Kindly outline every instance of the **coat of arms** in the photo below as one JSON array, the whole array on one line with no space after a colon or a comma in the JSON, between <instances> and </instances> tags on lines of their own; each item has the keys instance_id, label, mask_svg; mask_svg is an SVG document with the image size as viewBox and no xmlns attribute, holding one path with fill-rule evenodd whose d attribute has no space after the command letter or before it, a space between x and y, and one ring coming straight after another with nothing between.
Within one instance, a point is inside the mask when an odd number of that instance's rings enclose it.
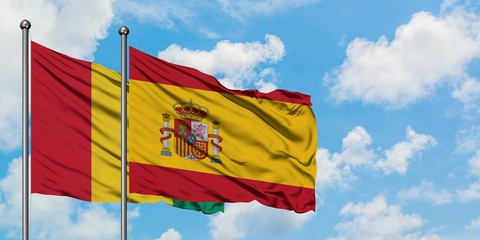
<instances>
[{"instance_id":1,"label":"coat of arms","mask_svg":"<svg viewBox=\"0 0 480 240\"><path fill-rule=\"evenodd\" d=\"M164 135L159 139L164 145L160 155L167 156L172 156L172 153L170 149L170 140L171 136L170 132L173 132L174 151L179 156L191 160L201 160L207 158L209 155L209 144L208 139L213 138L210 142L212 146L211 163L221 163L219 153L222 149L219 143L223 140L219 135L219 121L213 121L212 124L213 133L208 135L209 124L201 121L209 115L208 109L199 105L194 103L190 99L190 102L177 103L173 105L173 110L178 114L179 118L174 118L174 128L170 128L169 124L170 120L170 115L166 113L163 114L163 120L164 126L160 129L160 133Z\"/></svg>"}]
</instances>

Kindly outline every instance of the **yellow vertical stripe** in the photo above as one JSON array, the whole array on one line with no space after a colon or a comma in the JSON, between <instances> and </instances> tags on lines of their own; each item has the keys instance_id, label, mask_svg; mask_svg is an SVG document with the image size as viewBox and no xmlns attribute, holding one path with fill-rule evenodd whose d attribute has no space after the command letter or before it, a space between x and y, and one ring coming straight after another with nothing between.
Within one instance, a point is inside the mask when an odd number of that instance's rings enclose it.
<instances>
[{"instance_id":1,"label":"yellow vertical stripe","mask_svg":"<svg viewBox=\"0 0 480 240\"><path fill-rule=\"evenodd\" d=\"M121 170L120 153L121 147L120 136L121 132L120 111L120 74L93 62L92 64L91 99L91 133L92 141L91 150L92 202L120 202ZM154 202L163 201L171 205L173 204L173 199L159 196L152 196L136 194L128 194L129 202Z\"/></svg>"},{"instance_id":2,"label":"yellow vertical stripe","mask_svg":"<svg viewBox=\"0 0 480 240\"><path fill-rule=\"evenodd\" d=\"M108 69L98 64L92 63L91 118L92 150L91 148L92 166L92 202L118 202L120 199L120 181L121 177L120 172L120 83L121 76L116 72Z\"/></svg>"}]
</instances>

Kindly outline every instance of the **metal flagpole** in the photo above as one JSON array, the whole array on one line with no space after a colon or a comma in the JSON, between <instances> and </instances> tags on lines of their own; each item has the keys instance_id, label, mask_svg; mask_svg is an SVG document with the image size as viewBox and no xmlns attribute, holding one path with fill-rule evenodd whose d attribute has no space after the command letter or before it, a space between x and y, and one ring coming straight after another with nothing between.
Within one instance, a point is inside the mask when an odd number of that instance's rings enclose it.
<instances>
[{"instance_id":1,"label":"metal flagpole","mask_svg":"<svg viewBox=\"0 0 480 240\"><path fill-rule=\"evenodd\" d=\"M29 220L30 212L29 208L30 198L29 200L30 192L30 170L28 150L29 150L29 139L28 137L29 133L28 122L29 100L29 77L30 49L29 30L32 24L27 20L21 20L20 27L22 30L22 102L23 100L22 107L22 240L29 240Z\"/></svg>"},{"instance_id":2,"label":"metal flagpole","mask_svg":"<svg viewBox=\"0 0 480 240\"><path fill-rule=\"evenodd\" d=\"M119 30L119 33L121 37L121 240L127 240L127 176L127 109L127 35L129 34L129 30L126 26L122 26Z\"/></svg>"}]
</instances>

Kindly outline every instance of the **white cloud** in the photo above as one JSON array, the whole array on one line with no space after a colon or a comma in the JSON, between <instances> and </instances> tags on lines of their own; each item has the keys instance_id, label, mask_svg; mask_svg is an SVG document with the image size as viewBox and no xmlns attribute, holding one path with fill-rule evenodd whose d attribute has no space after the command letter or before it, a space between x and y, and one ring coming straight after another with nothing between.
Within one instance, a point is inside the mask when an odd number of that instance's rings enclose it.
<instances>
[{"instance_id":1,"label":"white cloud","mask_svg":"<svg viewBox=\"0 0 480 240\"><path fill-rule=\"evenodd\" d=\"M473 233L473 232L478 233L480 234L480 217L476 219L471 221L466 227L465 225L465 228L466 232Z\"/></svg>"},{"instance_id":2,"label":"white cloud","mask_svg":"<svg viewBox=\"0 0 480 240\"><path fill-rule=\"evenodd\" d=\"M424 234L417 232L415 233L408 234L401 240L439 240L444 239L444 238L435 233L428 233Z\"/></svg>"},{"instance_id":3,"label":"white cloud","mask_svg":"<svg viewBox=\"0 0 480 240\"><path fill-rule=\"evenodd\" d=\"M468 189L462 190L458 190L457 193L457 198L462 202L466 202L471 201L480 200L480 182L476 182L471 184Z\"/></svg>"},{"instance_id":4,"label":"white cloud","mask_svg":"<svg viewBox=\"0 0 480 240\"><path fill-rule=\"evenodd\" d=\"M0 227L4 228L7 227L21 227L21 220L22 198L21 169L22 171L21 158L17 158L12 161L9 166L7 176L0 180L0 216L4 216L0 218Z\"/></svg>"},{"instance_id":5,"label":"white cloud","mask_svg":"<svg viewBox=\"0 0 480 240\"><path fill-rule=\"evenodd\" d=\"M372 138L363 127L357 126L349 132L342 142L342 152L330 154L328 150L322 148L317 151L317 188L322 189L326 187L338 185L343 188L347 188L350 182L355 180L354 169L363 168L373 170L382 170L384 174L388 175L393 172L397 172L404 175L407 172L410 161L416 156L429 147L435 145L435 140L431 135L420 134L416 133L411 127L407 127L406 132L407 140L397 143L383 153L384 157L372 148Z\"/></svg>"},{"instance_id":6,"label":"white cloud","mask_svg":"<svg viewBox=\"0 0 480 240\"><path fill-rule=\"evenodd\" d=\"M232 17L241 21L244 21L246 18L257 15L268 15L273 14L280 11L289 10L293 8L304 6L318 1L320 0L260 0L262 1L256 0L239 1L231 0L217 0L222 6L223 10L227 13Z\"/></svg>"},{"instance_id":7,"label":"white cloud","mask_svg":"<svg viewBox=\"0 0 480 240\"><path fill-rule=\"evenodd\" d=\"M349 183L355 179L354 175L351 171L349 166L344 164L342 160L338 157L330 156L329 151L326 149L320 148L322 149L318 149L316 155L317 167L316 188L320 190L332 186L338 186L342 188L348 188Z\"/></svg>"},{"instance_id":8,"label":"white cloud","mask_svg":"<svg viewBox=\"0 0 480 240\"><path fill-rule=\"evenodd\" d=\"M370 149L368 149L372 142L371 136L367 132L363 127L357 126L347 134L347 135L342 141L342 151L339 156L346 164L353 167L365 165L370 165L374 161L375 157L375 153Z\"/></svg>"},{"instance_id":9,"label":"white cloud","mask_svg":"<svg viewBox=\"0 0 480 240\"><path fill-rule=\"evenodd\" d=\"M244 23L253 17L267 15L273 15L277 13L308 5L320 0L261 0L235 1L225 0L209 1L187 0L180 1L170 0L117 0L115 6L115 11L121 18L120 20L126 21L131 17L141 22L154 24L163 28L176 31L182 27L198 33L207 38L214 39L222 38L221 34L228 34L229 31L235 31L244 27ZM225 28L219 32L213 29Z\"/></svg>"},{"instance_id":10,"label":"white cloud","mask_svg":"<svg viewBox=\"0 0 480 240\"><path fill-rule=\"evenodd\" d=\"M196 16L195 10L192 4L195 4L191 1L181 1L183 2L164 0L144 0L140 1L126 0L118 0L115 5L115 10L119 15L126 16L132 16L142 22L151 22L168 29L175 28L177 22L187 23L192 21Z\"/></svg>"},{"instance_id":11,"label":"white cloud","mask_svg":"<svg viewBox=\"0 0 480 240\"><path fill-rule=\"evenodd\" d=\"M348 45L346 58L341 66L325 76L325 81L331 84L331 96L337 101L360 100L366 103L380 104L390 108L403 107L427 96L432 95L439 86L449 81L453 82L465 79L466 68L473 59L480 57L480 17L475 14L459 9L454 9L439 16L435 16L427 12L419 12L414 14L409 22L398 27L393 40L389 42L384 35L374 42L361 38L356 38Z\"/></svg>"},{"instance_id":12,"label":"white cloud","mask_svg":"<svg viewBox=\"0 0 480 240\"><path fill-rule=\"evenodd\" d=\"M131 210L127 211L127 216L128 218L134 220L132 219L136 219L140 217L140 208L141 207L137 206Z\"/></svg>"},{"instance_id":13,"label":"white cloud","mask_svg":"<svg viewBox=\"0 0 480 240\"><path fill-rule=\"evenodd\" d=\"M452 92L452 96L460 101L464 104L466 110L475 110L478 108L478 104L480 100L480 81L479 81L475 79L469 78L462 84L460 88L456 89Z\"/></svg>"},{"instance_id":14,"label":"white cloud","mask_svg":"<svg viewBox=\"0 0 480 240\"><path fill-rule=\"evenodd\" d=\"M2 29L2 44L0 44L0 56L9 56L0 58L0 71L3 75L0 79L0 103L0 133L0 150L9 151L19 146L21 141L21 61L21 30L19 26L21 20L28 19L32 24L30 31L31 39L59 51L70 55L74 57L91 59L99 40L105 38L113 16L112 5L113 0L90 0L84 1L68 0L64 1L48 0L31 1L27 0L1 0L0 5L0 29Z\"/></svg>"},{"instance_id":15,"label":"white cloud","mask_svg":"<svg viewBox=\"0 0 480 240\"><path fill-rule=\"evenodd\" d=\"M387 150L385 154L387 158L379 160L376 164L376 167L382 169L384 173L388 175L395 171L402 174L405 174L408 168L409 162L413 157L413 156L418 154L422 151L431 146L437 145L434 138L428 135L420 134L416 133L411 127L407 127L407 141L403 141L394 145L393 147Z\"/></svg>"},{"instance_id":16,"label":"white cloud","mask_svg":"<svg viewBox=\"0 0 480 240\"><path fill-rule=\"evenodd\" d=\"M154 240L181 240L182 238L182 237L181 233L177 231L173 228L171 228L166 231L167 232L162 233L160 237Z\"/></svg>"},{"instance_id":17,"label":"white cloud","mask_svg":"<svg viewBox=\"0 0 480 240\"><path fill-rule=\"evenodd\" d=\"M56 50L74 57L92 59L93 53L98 45L98 41L106 37L108 29L113 19L112 0L89 0L83 1L67 0L63 1L49 0L42 0L33 2L26 0L8 0L0 2L0 16L2 29L7 29L9 34L4 35L12 45L9 45L7 50L20 58L19 51L21 46L20 42L21 32L18 25L22 19L29 19L33 26L30 30L32 39ZM10 34L16 37L9 37ZM12 46L19 46L12 49Z\"/></svg>"},{"instance_id":18,"label":"white cloud","mask_svg":"<svg viewBox=\"0 0 480 240\"><path fill-rule=\"evenodd\" d=\"M480 181L470 183L470 186L466 189L461 190L457 190L457 197L459 201L463 202L476 201L480 200ZM468 159L468 172L480 180L480 150L476 150L474 155ZM468 136L463 143L470 143L465 146L471 146L479 143L472 143L472 139ZM469 149L471 147L463 147Z\"/></svg>"},{"instance_id":19,"label":"white cloud","mask_svg":"<svg viewBox=\"0 0 480 240\"><path fill-rule=\"evenodd\" d=\"M119 237L119 228L120 224L118 218L110 213L105 208L95 204L90 204L84 207L78 204L73 202L74 200L65 197L39 196L34 195L32 199L32 236L37 236L42 239L99 239L115 239ZM43 205L51 205L47 211L36 211L34 206ZM60 205L61 210L57 209ZM58 220L63 219L63 221Z\"/></svg>"},{"instance_id":20,"label":"white cloud","mask_svg":"<svg viewBox=\"0 0 480 240\"><path fill-rule=\"evenodd\" d=\"M100 204L81 204L77 201L66 197L50 196L33 194L31 198L31 237L37 239L115 239L119 237L119 227L120 225L118 217L109 213L107 209ZM21 205L22 201L21 182L21 158L13 160L10 165L6 177L0 180L0 222L0 228L6 230L9 236L19 236L21 227Z\"/></svg>"},{"instance_id":21,"label":"white cloud","mask_svg":"<svg viewBox=\"0 0 480 240\"><path fill-rule=\"evenodd\" d=\"M269 91L276 88L276 78L275 71L271 68L262 68L258 65L274 63L280 61L285 54L285 47L281 39L273 35L266 35L264 44L259 42L233 43L229 41L219 41L211 51L195 50L180 47L179 45L173 44L163 51L159 52L158 57L168 61L196 68L211 75L219 76L220 81L225 87L242 89L246 86L253 84L261 88L262 91Z\"/></svg>"},{"instance_id":22,"label":"white cloud","mask_svg":"<svg viewBox=\"0 0 480 240\"><path fill-rule=\"evenodd\" d=\"M211 217L209 225L212 239L231 240L245 239L249 235L257 235L266 233L275 235L275 234L279 235L300 229L306 222L313 218L315 213L311 211L303 214L299 214L289 211L267 207L255 201L248 203L243 203L227 204L225 208L225 212Z\"/></svg>"},{"instance_id":23,"label":"white cloud","mask_svg":"<svg viewBox=\"0 0 480 240\"><path fill-rule=\"evenodd\" d=\"M469 223L462 228L460 228L455 231L450 231L450 233L447 233L443 234L441 239L450 240L455 240L459 239L464 240L478 240L480 235L480 216L479 218L471 220Z\"/></svg>"},{"instance_id":24,"label":"white cloud","mask_svg":"<svg viewBox=\"0 0 480 240\"><path fill-rule=\"evenodd\" d=\"M444 13L450 10L455 8L456 5L457 7L458 0L443 0L443 1L440 7L440 11L443 13Z\"/></svg>"},{"instance_id":25,"label":"white cloud","mask_svg":"<svg viewBox=\"0 0 480 240\"><path fill-rule=\"evenodd\" d=\"M403 189L397 193L397 198L402 201L417 200L422 200L426 201L431 202L435 205L438 205L450 203L452 200L452 196L445 190L436 190L434 184L428 181L424 181L418 186L412 187L408 189Z\"/></svg>"},{"instance_id":26,"label":"white cloud","mask_svg":"<svg viewBox=\"0 0 480 240\"><path fill-rule=\"evenodd\" d=\"M371 137L363 127L357 126L348 133L346 137L342 141L342 152L338 153L334 153L330 156L329 151L325 149L319 149L317 152L317 188L322 189L329 186L337 185L343 188L347 188L349 183L355 179L352 170L357 167L367 166L371 166L376 156L374 152L369 147L372 141Z\"/></svg>"},{"instance_id":27,"label":"white cloud","mask_svg":"<svg viewBox=\"0 0 480 240\"><path fill-rule=\"evenodd\" d=\"M468 160L470 168L471 173L475 176L479 177L480 179L480 150L477 150L476 154L473 156Z\"/></svg>"},{"instance_id":28,"label":"white cloud","mask_svg":"<svg viewBox=\"0 0 480 240\"><path fill-rule=\"evenodd\" d=\"M461 153L466 154L471 153L477 151L477 149L480 149L480 126L476 125L473 125L468 128L459 130L457 133L455 141L457 146L456 147L455 152L457 153Z\"/></svg>"},{"instance_id":29,"label":"white cloud","mask_svg":"<svg viewBox=\"0 0 480 240\"><path fill-rule=\"evenodd\" d=\"M370 240L383 239L426 239L421 237L421 234L417 232L412 232L413 230L423 226L425 224L425 220L417 214L403 214L399 205L389 205L383 196L377 196L372 201L365 203L348 203L340 210L340 215L353 218L351 220L337 224L334 229L338 232L337 237L329 239L366 239Z\"/></svg>"}]
</instances>

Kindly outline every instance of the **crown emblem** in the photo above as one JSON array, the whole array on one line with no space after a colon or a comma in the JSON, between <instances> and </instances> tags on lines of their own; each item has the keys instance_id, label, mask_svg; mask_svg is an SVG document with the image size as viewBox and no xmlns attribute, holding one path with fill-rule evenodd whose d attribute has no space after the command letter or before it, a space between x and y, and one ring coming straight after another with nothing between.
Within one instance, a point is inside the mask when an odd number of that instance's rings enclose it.
<instances>
[{"instance_id":1,"label":"crown emblem","mask_svg":"<svg viewBox=\"0 0 480 240\"><path fill-rule=\"evenodd\" d=\"M200 121L204 118L208 116L209 112L207 108L199 105L200 104L193 103L191 99L189 102L183 102L175 103L173 106L174 111L183 119L188 119Z\"/></svg>"},{"instance_id":2,"label":"crown emblem","mask_svg":"<svg viewBox=\"0 0 480 240\"><path fill-rule=\"evenodd\" d=\"M169 147L171 143L170 138L174 138L172 142L174 151L178 157L190 160L202 160L209 157L212 163L221 164L220 155L223 147L219 145L224 139L219 135L220 127L220 122L216 120L212 121L212 125L209 129L209 123L201 121L209 115L209 110L205 107L195 103L191 99L187 102L180 102L173 104L172 108L180 118L174 118L174 127L170 128L170 114L166 113L162 114L163 118L163 126L159 129L162 136L159 140L164 144L160 155L168 157L172 157L172 152ZM211 151L208 150L211 145ZM212 133L208 130L212 130Z\"/></svg>"}]
</instances>

